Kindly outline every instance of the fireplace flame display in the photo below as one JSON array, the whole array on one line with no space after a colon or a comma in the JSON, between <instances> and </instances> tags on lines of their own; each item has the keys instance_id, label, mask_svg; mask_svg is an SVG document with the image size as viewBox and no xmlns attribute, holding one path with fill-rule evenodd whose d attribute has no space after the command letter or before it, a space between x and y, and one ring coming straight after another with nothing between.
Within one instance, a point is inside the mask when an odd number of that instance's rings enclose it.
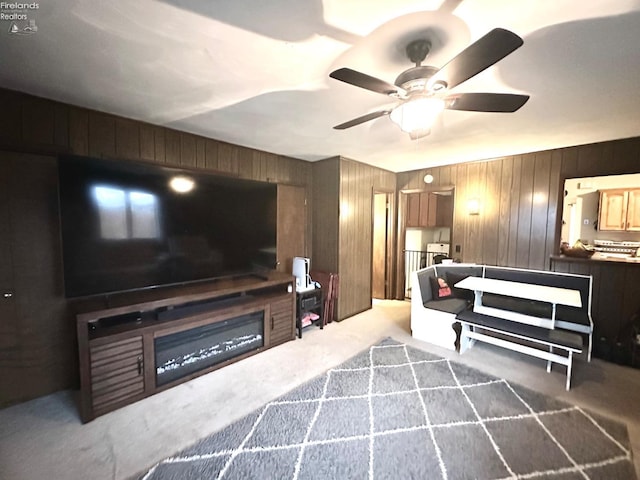
<instances>
[{"instance_id":1,"label":"fireplace flame display","mask_svg":"<svg viewBox=\"0 0 640 480\"><path fill-rule=\"evenodd\" d=\"M157 338L155 342L156 356L156 375L157 385L162 385L173 381L237 356L264 346L264 338L263 331L264 327L263 316L264 312L260 311L227 320L216 324L199 327Z\"/></svg>"}]
</instances>

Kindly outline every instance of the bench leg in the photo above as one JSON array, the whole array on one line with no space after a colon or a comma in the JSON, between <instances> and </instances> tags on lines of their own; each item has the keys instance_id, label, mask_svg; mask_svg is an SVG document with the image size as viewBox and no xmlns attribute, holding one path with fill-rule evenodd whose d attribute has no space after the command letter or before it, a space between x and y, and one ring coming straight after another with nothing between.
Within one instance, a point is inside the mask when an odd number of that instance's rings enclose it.
<instances>
[{"instance_id":1,"label":"bench leg","mask_svg":"<svg viewBox=\"0 0 640 480\"><path fill-rule=\"evenodd\" d=\"M459 350L460 355L463 353L474 345L475 339L467 337L466 332L474 331L474 327L465 324L461 324L460 343Z\"/></svg>"},{"instance_id":2,"label":"bench leg","mask_svg":"<svg viewBox=\"0 0 640 480\"><path fill-rule=\"evenodd\" d=\"M572 353L570 350L568 353L567 375L566 386L566 390L569 391L570 389L571 380L572 364Z\"/></svg>"},{"instance_id":3,"label":"bench leg","mask_svg":"<svg viewBox=\"0 0 640 480\"><path fill-rule=\"evenodd\" d=\"M547 373L550 373L552 368L552 362L551 360L547 360ZM554 346L549 346L549 350L551 354L552 353L554 352L553 347Z\"/></svg>"},{"instance_id":4,"label":"bench leg","mask_svg":"<svg viewBox=\"0 0 640 480\"><path fill-rule=\"evenodd\" d=\"M588 353L587 358L589 363L591 361L592 347L592 333L589 333L588 336Z\"/></svg>"}]
</instances>

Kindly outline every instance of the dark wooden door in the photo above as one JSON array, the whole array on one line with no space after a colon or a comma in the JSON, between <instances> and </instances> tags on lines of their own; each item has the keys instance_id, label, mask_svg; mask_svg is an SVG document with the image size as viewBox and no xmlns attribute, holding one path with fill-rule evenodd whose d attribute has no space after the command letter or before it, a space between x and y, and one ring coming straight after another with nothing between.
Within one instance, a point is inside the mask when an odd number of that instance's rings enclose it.
<instances>
[{"instance_id":1,"label":"dark wooden door","mask_svg":"<svg viewBox=\"0 0 640 480\"><path fill-rule=\"evenodd\" d=\"M384 193L375 193L373 204L373 236L372 259L372 297L378 299L383 299L387 298L387 289L388 257L387 253L388 247L388 194Z\"/></svg>"},{"instance_id":2,"label":"dark wooden door","mask_svg":"<svg viewBox=\"0 0 640 480\"><path fill-rule=\"evenodd\" d=\"M0 389L0 405L33 398L72 386L77 372L77 354L74 348L75 330L73 321L69 314L63 291L57 184L57 162L55 158L15 153L0 153L0 163L2 167L2 198L3 206L8 205L9 220L0 231L4 261L9 251L12 283L3 293L0 302L4 305L0 321L6 325L9 333L5 338L16 345L0 347L0 382L12 388ZM8 299L3 296L6 291L12 294ZM6 270L4 262L0 269ZM5 208L0 211L7 215Z\"/></svg>"},{"instance_id":3,"label":"dark wooden door","mask_svg":"<svg viewBox=\"0 0 640 480\"><path fill-rule=\"evenodd\" d=\"M306 256L306 225L307 221L306 202L306 191L304 187L285 185L278 185L277 204L277 237L276 270L281 272L292 273L292 265L293 257L300 256Z\"/></svg>"},{"instance_id":4,"label":"dark wooden door","mask_svg":"<svg viewBox=\"0 0 640 480\"><path fill-rule=\"evenodd\" d=\"M13 347L17 345L18 334L15 304L13 272L13 261L11 251L11 178L11 163L7 156L0 153L0 349Z\"/></svg>"}]
</instances>

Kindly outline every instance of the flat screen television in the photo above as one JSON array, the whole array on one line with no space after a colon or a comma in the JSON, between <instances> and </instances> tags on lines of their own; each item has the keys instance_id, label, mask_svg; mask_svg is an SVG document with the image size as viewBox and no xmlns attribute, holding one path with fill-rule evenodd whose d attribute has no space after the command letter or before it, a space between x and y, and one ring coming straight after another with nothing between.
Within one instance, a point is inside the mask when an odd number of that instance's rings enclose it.
<instances>
[{"instance_id":1,"label":"flat screen television","mask_svg":"<svg viewBox=\"0 0 640 480\"><path fill-rule=\"evenodd\" d=\"M273 184L143 163L118 161L62 155L59 159L59 196L63 254L65 297L77 297L172 285L251 273L275 268L277 186Z\"/></svg>"}]
</instances>

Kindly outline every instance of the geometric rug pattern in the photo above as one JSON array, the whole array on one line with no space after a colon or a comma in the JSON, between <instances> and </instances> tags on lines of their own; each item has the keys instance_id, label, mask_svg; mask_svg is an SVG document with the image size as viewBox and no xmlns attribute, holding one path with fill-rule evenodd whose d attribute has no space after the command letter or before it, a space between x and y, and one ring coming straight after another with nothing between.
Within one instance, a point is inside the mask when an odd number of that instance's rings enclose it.
<instances>
[{"instance_id":1,"label":"geometric rug pattern","mask_svg":"<svg viewBox=\"0 0 640 480\"><path fill-rule=\"evenodd\" d=\"M349 360L181 452L155 465L140 478L148 480L209 479L451 479L549 479L562 480L585 479L636 479L626 427L578 407L545 396L511 383L390 339L386 339Z\"/></svg>"}]
</instances>

